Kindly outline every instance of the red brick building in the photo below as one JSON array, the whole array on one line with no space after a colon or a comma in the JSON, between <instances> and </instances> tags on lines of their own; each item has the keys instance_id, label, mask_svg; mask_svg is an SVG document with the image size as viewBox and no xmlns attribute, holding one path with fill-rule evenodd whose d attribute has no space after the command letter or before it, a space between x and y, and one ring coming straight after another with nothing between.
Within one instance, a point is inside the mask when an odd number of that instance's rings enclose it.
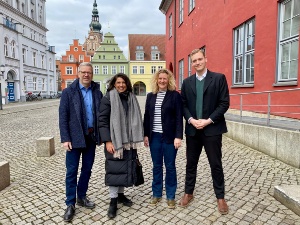
<instances>
[{"instance_id":1,"label":"red brick building","mask_svg":"<svg viewBox=\"0 0 300 225\"><path fill-rule=\"evenodd\" d=\"M70 44L69 50L67 50L65 55L63 55L60 61L60 66L59 71L60 69L61 85L61 90L62 90L70 85L77 77L78 71L78 67L81 62L90 62L91 60L90 56L87 56L86 52L83 48L83 45L80 44L78 39L74 39L72 44Z\"/></svg>"},{"instance_id":2,"label":"red brick building","mask_svg":"<svg viewBox=\"0 0 300 225\"><path fill-rule=\"evenodd\" d=\"M269 92L273 93L243 95L244 110L250 110L260 112L267 112L267 104L270 97L272 114L279 114L283 111L291 113L283 116L300 117L300 90L299 79L300 75L299 56L300 52L299 43L300 6L300 0L287 0L283 1L275 0L262 1L258 0L212 0L208 1L188 0L162 0L159 8L166 16L166 64L175 74L179 89L184 78L194 73L190 66L190 52L196 48L204 48L208 59L208 69L226 74L230 91L232 108L239 108L241 96L236 93ZM278 90L294 89L293 91L277 92ZM289 105L288 108L282 105Z\"/></svg>"}]
</instances>

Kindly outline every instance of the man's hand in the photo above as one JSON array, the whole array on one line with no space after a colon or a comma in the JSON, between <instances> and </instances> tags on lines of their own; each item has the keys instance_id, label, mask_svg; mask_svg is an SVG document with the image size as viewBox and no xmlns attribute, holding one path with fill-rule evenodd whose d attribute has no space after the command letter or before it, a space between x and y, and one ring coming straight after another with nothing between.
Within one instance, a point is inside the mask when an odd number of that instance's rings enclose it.
<instances>
[{"instance_id":1,"label":"man's hand","mask_svg":"<svg viewBox=\"0 0 300 225\"><path fill-rule=\"evenodd\" d=\"M211 123L211 120L209 119L201 119L195 120L197 119L191 119L190 122L196 129L202 129Z\"/></svg>"},{"instance_id":2,"label":"man's hand","mask_svg":"<svg viewBox=\"0 0 300 225\"><path fill-rule=\"evenodd\" d=\"M71 151L72 150L72 146L71 142L64 142L63 145L64 149L68 151Z\"/></svg>"}]
</instances>

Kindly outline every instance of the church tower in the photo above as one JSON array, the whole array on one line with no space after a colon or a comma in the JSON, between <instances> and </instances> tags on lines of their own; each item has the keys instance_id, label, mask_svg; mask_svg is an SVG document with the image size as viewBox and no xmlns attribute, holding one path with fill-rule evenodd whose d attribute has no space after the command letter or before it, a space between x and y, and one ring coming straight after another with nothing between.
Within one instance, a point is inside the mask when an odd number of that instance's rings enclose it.
<instances>
[{"instance_id":1,"label":"church tower","mask_svg":"<svg viewBox=\"0 0 300 225\"><path fill-rule=\"evenodd\" d=\"M92 16L92 20L90 24L89 23L89 28L88 37L86 37L83 46L89 56L93 57L95 50L98 49L102 41L103 35L102 31L101 30L102 27L99 21L99 17L97 8L97 4L96 0L95 0L93 4Z\"/></svg>"}]
</instances>

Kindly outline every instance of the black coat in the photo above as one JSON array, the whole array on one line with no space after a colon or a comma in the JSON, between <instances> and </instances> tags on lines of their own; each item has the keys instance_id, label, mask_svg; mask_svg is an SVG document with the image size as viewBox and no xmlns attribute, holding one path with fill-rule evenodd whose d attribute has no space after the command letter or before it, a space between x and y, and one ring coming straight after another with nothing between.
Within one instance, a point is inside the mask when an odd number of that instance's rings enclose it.
<instances>
[{"instance_id":1,"label":"black coat","mask_svg":"<svg viewBox=\"0 0 300 225\"><path fill-rule=\"evenodd\" d=\"M207 119L210 118L214 123L207 126L203 129L205 135L210 136L219 135L227 132L227 129L224 115L229 107L229 92L227 83L226 78L224 74L217 73L207 70L207 74L205 79L203 93L203 119ZM188 123L188 120L190 117L197 118L196 113L196 75L194 74L184 80L182 85L181 92L182 99L183 103L183 112L186 123L185 131L186 135L193 136L196 134L196 129L193 125Z\"/></svg>"},{"instance_id":2,"label":"black coat","mask_svg":"<svg viewBox=\"0 0 300 225\"><path fill-rule=\"evenodd\" d=\"M67 88L63 90L62 95L60 100L59 113L59 126L60 130L61 142L71 142L73 148L86 148L85 135L87 135L85 109L84 111L83 99L81 91L79 87L79 80L77 79ZM99 116L99 112L101 99L103 95L98 84L92 81L91 87L92 87L93 108L94 120L94 128L98 128L97 127L97 120ZM94 129L94 135L96 139L97 144L101 144L100 136L98 130Z\"/></svg>"},{"instance_id":3,"label":"black coat","mask_svg":"<svg viewBox=\"0 0 300 225\"><path fill-rule=\"evenodd\" d=\"M134 164L132 159L136 158L137 151L133 149L129 150L123 150L123 159L112 158L114 156L107 151L105 145L104 150L106 159L105 162L105 172L106 170L105 179L105 185L110 186L121 186L128 187L133 186L133 172ZM102 142L107 143L105 142L111 141L110 126L110 119L111 105L109 97L109 92L101 99L100 111L98 124ZM123 106L126 112L128 107L127 99L122 95L120 95Z\"/></svg>"},{"instance_id":4,"label":"black coat","mask_svg":"<svg viewBox=\"0 0 300 225\"><path fill-rule=\"evenodd\" d=\"M183 121L182 102L180 94L176 91L167 91L161 106L161 117L163 133L162 135L165 142L169 144L174 143L175 138L183 139ZM144 136L148 136L149 142L151 141L153 126L155 106L157 94L149 93L147 96L146 103L143 126L144 124Z\"/></svg>"}]
</instances>

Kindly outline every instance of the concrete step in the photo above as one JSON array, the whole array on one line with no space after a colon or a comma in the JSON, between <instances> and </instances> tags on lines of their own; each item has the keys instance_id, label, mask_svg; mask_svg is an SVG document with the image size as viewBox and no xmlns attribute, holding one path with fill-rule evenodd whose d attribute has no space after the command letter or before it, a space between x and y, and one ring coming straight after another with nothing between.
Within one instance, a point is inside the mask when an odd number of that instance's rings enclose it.
<instances>
[{"instance_id":1,"label":"concrete step","mask_svg":"<svg viewBox=\"0 0 300 225\"><path fill-rule=\"evenodd\" d=\"M300 185L283 185L281 186L275 186L274 189L274 195L275 199L276 199L288 208L292 210L295 213L300 216Z\"/></svg>"}]
</instances>

